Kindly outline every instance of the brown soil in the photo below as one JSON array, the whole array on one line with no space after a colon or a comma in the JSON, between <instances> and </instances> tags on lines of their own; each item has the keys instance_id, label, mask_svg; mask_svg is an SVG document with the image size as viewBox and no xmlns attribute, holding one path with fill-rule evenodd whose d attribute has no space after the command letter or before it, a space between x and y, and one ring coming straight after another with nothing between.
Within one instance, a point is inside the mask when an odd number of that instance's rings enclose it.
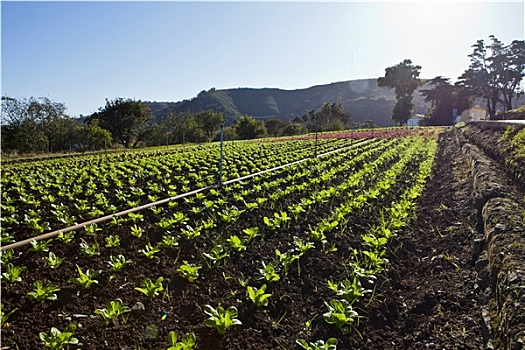
<instances>
[{"instance_id":1,"label":"brown soil","mask_svg":"<svg viewBox=\"0 0 525 350\"><path fill-rule=\"evenodd\" d=\"M481 334L481 316L478 291L475 287L477 275L472 263L471 248L473 237L473 224L469 218L471 214L471 173L466 157L460 152L452 134L448 132L441 139L434 175L427 183L425 192L419 200L417 218L399 241L399 247L392 252L390 259L392 263L385 282L380 289L382 303L373 307L370 311L370 324L366 326L365 335L372 334L366 337L366 349L480 349L484 346Z\"/></svg>"}]
</instances>

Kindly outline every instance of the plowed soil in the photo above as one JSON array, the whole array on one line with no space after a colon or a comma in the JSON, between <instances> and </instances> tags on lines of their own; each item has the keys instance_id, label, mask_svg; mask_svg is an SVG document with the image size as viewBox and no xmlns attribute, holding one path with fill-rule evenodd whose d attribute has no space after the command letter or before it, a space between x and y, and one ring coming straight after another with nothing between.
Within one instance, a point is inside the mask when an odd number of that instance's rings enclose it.
<instances>
[{"instance_id":1,"label":"plowed soil","mask_svg":"<svg viewBox=\"0 0 525 350\"><path fill-rule=\"evenodd\" d=\"M476 273L471 259L472 229L471 176L466 157L459 151L451 131L441 134L434 173L427 183L423 196L419 198L415 220L390 243L387 270L377 282L375 298L351 335L343 335L336 327L327 327L321 314L327 310L322 300L329 300L332 295L326 284L326 278L340 280L344 275L344 267L338 265L340 261L316 249L308 252L300 271L295 268L285 280L270 286L267 293L274 293L269 310L248 306L244 291L239 290L239 281L227 277L253 274L258 257L272 255L275 249L290 243L292 237L270 237L252 251L259 252L246 261L241 254L233 254L228 265L220 269L204 269L199 283L190 284L174 273L172 263L176 256L162 256L153 263L144 257L114 280L108 275L99 277L99 285L107 288L95 288L88 293L78 293L71 287L62 289L59 300L42 303L30 302L25 295L31 287L22 283L2 287L3 297L8 297L7 310L19 308L10 318L11 326L2 328L2 349L15 349L14 342L21 349L38 349L43 347L35 330L49 330L52 325L62 329L70 322L81 324L75 333L81 344L70 348L96 349L167 349L166 333L175 329L179 335L191 331L196 333L199 349L300 349L295 343L296 338L315 339L339 338L338 349L479 349L484 347L481 332L480 296L476 286ZM238 306L243 324L221 336L213 329L204 326L205 316L200 308L211 301ZM137 305L138 292L119 293L118 284L139 285L137 276L165 276L171 297L167 304L159 298ZM121 298L127 306L135 306L131 323L100 327L97 320L87 316L102 306L98 300ZM75 262L79 250L59 251L66 258L67 270L76 271ZM363 211L355 222L355 232L366 230L368 217L377 214ZM351 254L340 251L352 245L357 238L336 238L340 255ZM107 257L101 257L90 268L95 269L106 268ZM50 321L49 309L66 311ZM310 333L305 330L304 321L315 318ZM297 229L305 230L308 226L309 218L305 217ZM138 251L144 247L131 244L125 249ZM146 332L156 328L156 335ZM189 251L188 256L200 253Z\"/></svg>"}]
</instances>

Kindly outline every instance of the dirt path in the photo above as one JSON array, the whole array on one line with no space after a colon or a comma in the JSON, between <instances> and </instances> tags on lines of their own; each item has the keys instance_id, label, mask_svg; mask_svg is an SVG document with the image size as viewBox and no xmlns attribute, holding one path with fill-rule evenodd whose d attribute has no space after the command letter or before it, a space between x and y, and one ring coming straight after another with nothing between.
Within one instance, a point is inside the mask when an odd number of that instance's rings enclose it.
<instances>
[{"instance_id":1,"label":"dirt path","mask_svg":"<svg viewBox=\"0 0 525 350\"><path fill-rule=\"evenodd\" d=\"M367 329L363 332L367 349L479 349L483 347L479 301L479 290L476 290L476 272L472 263L471 248L473 233L472 222L468 219L471 212L471 175L467 159L459 150L452 133L448 132L442 136L441 145L436 161L436 170L433 178L429 180L423 195L419 200L417 218L403 237L397 243L400 247L392 252L390 258L392 262L379 296L380 303L371 307Z\"/></svg>"}]
</instances>

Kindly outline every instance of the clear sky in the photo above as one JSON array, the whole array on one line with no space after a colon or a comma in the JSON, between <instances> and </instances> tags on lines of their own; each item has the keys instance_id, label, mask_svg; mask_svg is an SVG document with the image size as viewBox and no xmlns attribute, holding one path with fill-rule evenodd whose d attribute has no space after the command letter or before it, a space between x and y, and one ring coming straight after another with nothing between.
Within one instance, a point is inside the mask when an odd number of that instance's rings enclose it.
<instances>
[{"instance_id":1,"label":"clear sky","mask_svg":"<svg viewBox=\"0 0 525 350\"><path fill-rule=\"evenodd\" d=\"M88 115L105 105L105 98L125 97L139 100L178 101L195 97L201 90L244 87L269 87L295 89L353 79L374 78L384 75L385 68L396 64L407 58L422 67L421 78L431 78L440 75L456 80L468 67L471 47L479 38L489 42L489 35L493 34L506 44L516 39L524 40L524 4L523 0L512 2L289 2L75 2L49 2L1 1L1 66L2 94L16 98L44 96L65 104L71 116Z\"/></svg>"}]
</instances>

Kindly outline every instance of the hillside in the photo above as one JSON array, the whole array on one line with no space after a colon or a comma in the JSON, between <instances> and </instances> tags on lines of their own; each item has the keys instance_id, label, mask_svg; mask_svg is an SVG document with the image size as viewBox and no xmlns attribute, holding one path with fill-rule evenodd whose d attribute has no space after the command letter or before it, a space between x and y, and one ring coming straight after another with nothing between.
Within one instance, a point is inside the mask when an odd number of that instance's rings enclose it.
<instances>
[{"instance_id":1,"label":"hillside","mask_svg":"<svg viewBox=\"0 0 525 350\"><path fill-rule=\"evenodd\" d=\"M341 102L346 112L351 113L353 122L362 122L366 119L372 119L378 126L393 126L394 124L391 118L391 112L396 100L393 89L378 87L376 78L338 82L301 89L288 90L273 88L239 88L218 90L214 88L200 92L195 98L178 102L146 102L151 109L157 121L163 120L169 111L175 112L190 111L197 112L203 110L210 109L218 111L229 117L247 115L257 118L266 118L275 117L288 121L296 117L302 117L311 110L319 108L325 103ZM417 89L414 98L414 114L425 114L431 105L425 101L419 90L428 88L424 86ZM521 106L525 104L525 97L522 97L516 102L516 106ZM475 104L484 105L484 101L480 99ZM226 119L226 124L231 123L232 118Z\"/></svg>"},{"instance_id":2,"label":"hillside","mask_svg":"<svg viewBox=\"0 0 525 350\"><path fill-rule=\"evenodd\" d=\"M351 113L353 121L361 122L367 119L373 119L378 126L390 126L394 125L390 117L392 108L395 103L394 90L378 87L376 79L364 79L339 82L302 89L288 90L273 88L242 88L218 90L212 89L199 93L194 99L177 102L147 102L157 120L161 120L166 116L168 111L177 112L189 110L196 111L207 109L217 110L228 116L236 116L247 115L259 118L276 117L288 121L297 116L301 117L311 110L316 109L326 103L340 102L346 111ZM415 107L415 113L423 113L429 108L422 97L417 91L414 99Z\"/></svg>"}]
</instances>

